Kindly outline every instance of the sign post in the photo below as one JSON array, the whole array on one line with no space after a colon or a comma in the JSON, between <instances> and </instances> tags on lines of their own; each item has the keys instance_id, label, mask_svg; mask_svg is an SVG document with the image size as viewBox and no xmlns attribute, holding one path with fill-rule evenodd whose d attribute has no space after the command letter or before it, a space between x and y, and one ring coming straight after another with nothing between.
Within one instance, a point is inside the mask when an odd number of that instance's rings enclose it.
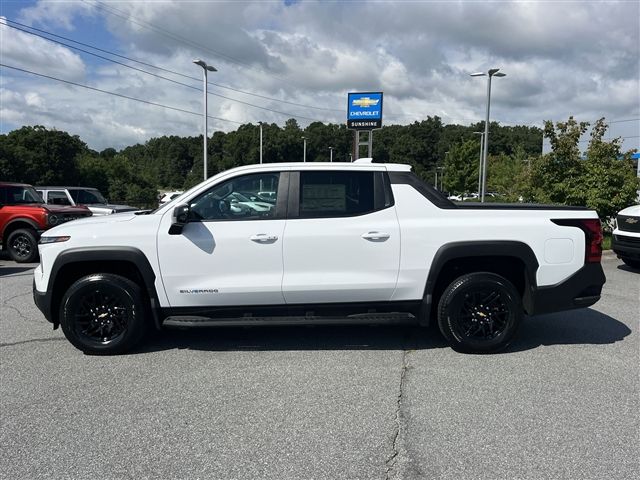
<instances>
[{"instance_id":1,"label":"sign post","mask_svg":"<svg viewBox=\"0 0 640 480\"><path fill-rule=\"evenodd\" d=\"M360 146L367 146L368 150L368 157L372 157L373 135L373 130L382 128L383 92L361 92L359 93L348 93L347 128L355 130L354 153L354 159L360 158ZM366 140L361 139L361 133L368 132Z\"/></svg>"}]
</instances>

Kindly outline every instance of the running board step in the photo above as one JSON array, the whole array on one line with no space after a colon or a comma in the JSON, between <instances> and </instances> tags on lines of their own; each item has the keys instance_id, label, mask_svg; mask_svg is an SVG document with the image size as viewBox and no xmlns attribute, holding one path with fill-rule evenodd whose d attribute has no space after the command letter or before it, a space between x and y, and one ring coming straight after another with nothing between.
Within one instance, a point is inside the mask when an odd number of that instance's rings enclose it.
<instances>
[{"instance_id":1,"label":"running board step","mask_svg":"<svg viewBox=\"0 0 640 480\"><path fill-rule=\"evenodd\" d=\"M365 324L383 324L416 323L416 317L410 313L367 313L344 316L280 316L262 317L252 316L229 318L214 318L199 316L171 316L164 319L163 326L174 327L201 327L224 326L248 326L271 325L342 325Z\"/></svg>"}]
</instances>

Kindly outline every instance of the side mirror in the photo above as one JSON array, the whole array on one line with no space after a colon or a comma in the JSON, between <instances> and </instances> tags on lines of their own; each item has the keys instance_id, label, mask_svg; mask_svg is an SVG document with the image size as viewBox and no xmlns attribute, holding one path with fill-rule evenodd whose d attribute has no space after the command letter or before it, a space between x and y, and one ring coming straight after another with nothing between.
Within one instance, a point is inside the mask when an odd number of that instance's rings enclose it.
<instances>
[{"instance_id":1,"label":"side mirror","mask_svg":"<svg viewBox=\"0 0 640 480\"><path fill-rule=\"evenodd\" d=\"M187 223L189 218L190 208L188 204L180 204L173 209L172 216L172 222L171 226L169 230L169 234L173 235L177 235L181 234L184 227Z\"/></svg>"}]
</instances>

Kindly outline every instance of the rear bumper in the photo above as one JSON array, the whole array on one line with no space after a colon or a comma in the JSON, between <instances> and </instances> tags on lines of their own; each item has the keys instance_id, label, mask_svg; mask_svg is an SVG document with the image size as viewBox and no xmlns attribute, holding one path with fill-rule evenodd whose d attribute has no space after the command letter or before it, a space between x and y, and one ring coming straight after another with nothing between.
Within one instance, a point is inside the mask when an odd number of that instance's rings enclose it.
<instances>
[{"instance_id":1,"label":"rear bumper","mask_svg":"<svg viewBox=\"0 0 640 480\"><path fill-rule=\"evenodd\" d=\"M534 315L587 307L593 305L600 299L602 287L606 281L601 263L590 263L584 265L580 270L564 281L552 286L536 288L532 296L532 307L528 314Z\"/></svg>"},{"instance_id":2,"label":"rear bumper","mask_svg":"<svg viewBox=\"0 0 640 480\"><path fill-rule=\"evenodd\" d=\"M612 250L620 257L640 260L640 237L628 235L614 234L612 240Z\"/></svg>"}]
</instances>

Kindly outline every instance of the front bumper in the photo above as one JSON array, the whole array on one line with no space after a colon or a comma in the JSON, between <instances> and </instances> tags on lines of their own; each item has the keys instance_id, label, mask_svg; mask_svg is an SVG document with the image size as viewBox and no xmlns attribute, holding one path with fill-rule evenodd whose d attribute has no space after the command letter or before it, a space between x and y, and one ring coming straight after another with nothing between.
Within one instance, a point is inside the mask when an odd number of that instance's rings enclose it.
<instances>
[{"instance_id":1,"label":"front bumper","mask_svg":"<svg viewBox=\"0 0 640 480\"><path fill-rule=\"evenodd\" d=\"M51 310L51 296L49 292L41 292L36 289L35 278L32 286L33 296L34 302L38 308L49 322L54 323L54 322Z\"/></svg>"},{"instance_id":2,"label":"front bumper","mask_svg":"<svg viewBox=\"0 0 640 480\"><path fill-rule=\"evenodd\" d=\"M640 236L634 236L615 233L614 232L612 242L612 250L620 257L640 260Z\"/></svg>"},{"instance_id":3,"label":"front bumper","mask_svg":"<svg viewBox=\"0 0 640 480\"><path fill-rule=\"evenodd\" d=\"M588 263L569 278L553 286L538 287L532 294L532 309L526 313L534 315L587 307L593 305L600 299L602 287L606 281L601 263Z\"/></svg>"}]
</instances>

